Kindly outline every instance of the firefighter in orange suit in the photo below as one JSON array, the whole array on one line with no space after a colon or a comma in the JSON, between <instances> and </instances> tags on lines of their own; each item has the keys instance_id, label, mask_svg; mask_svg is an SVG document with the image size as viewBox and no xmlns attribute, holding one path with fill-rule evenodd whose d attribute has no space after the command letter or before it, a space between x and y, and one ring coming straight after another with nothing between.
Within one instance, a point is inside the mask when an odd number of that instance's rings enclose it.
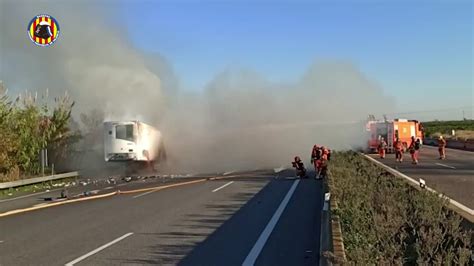
<instances>
[{"instance_id":1,"label":"firefighter in orange suit","mask_svg":"<svg viewBox=\"0 0 474 266\"><path fill-rule=\"evenodd\" d=\"M403 160L403 145L399 138L397 138L394 143L394 146L396 158L397 162L401 163Z\"/></svg>"},{"instance_id":2,"label":"firefighter in orange suit","mask_svg":"<svg viewBox=\"0 0 474 266\"><path fill-rule=\"evenodd\" d=\"M381 159L384 159L385 157L386 152L387 144L383 137L382 137L379 142L378 148L378 152Z\"/></svg>"},{"instance_id":3,"label":"firefighter in orange suit","mask_svg":"<svg viewBox=\"0 0 474 266\"><path fill-rule=\"evenodd\" d=\"M446 140L442 137L444 136L439 136L438 143L438 145L439 157L440 155L439 159L444 160L446 157L446 150L445 152L446 144Z\"/></svg>"}]
</instances>

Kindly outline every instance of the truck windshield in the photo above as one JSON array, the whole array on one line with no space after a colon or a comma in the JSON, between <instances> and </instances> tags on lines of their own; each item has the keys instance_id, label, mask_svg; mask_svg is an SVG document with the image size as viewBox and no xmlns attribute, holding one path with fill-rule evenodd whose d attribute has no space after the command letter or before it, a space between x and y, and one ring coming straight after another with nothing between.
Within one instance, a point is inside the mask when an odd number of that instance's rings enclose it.
<instances>
[{"instance_id":1,"label":"truck windshield","mask_svg":"<svg viewBox=\"0 0 474 266\"><path fill-rule=\"evenodd\" d=\"M121 139L129 141L134 141L133 136L133 125L117 125L115 126L116 134L116 139Z\"/></svg>"}]
</instances>

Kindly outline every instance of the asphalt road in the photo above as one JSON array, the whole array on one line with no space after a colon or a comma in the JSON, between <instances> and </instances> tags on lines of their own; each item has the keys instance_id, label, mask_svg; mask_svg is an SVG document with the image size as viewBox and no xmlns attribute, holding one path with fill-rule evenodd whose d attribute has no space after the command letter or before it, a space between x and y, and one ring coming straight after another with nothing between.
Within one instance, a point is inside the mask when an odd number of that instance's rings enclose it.
<instances>
[{"instance_id":1,"label":"asphalt road","mask_svg":"<svg viewBox=\"0 0 474 266\"><path fill-rule=\"evenodd\" d=\"M442 193L466 206L471 209L474 209L474 152L451 149L447 149L446 153L448 157L444 160L438 160L439 156L437 147L423 146L420 153L418 166L411 164L411 160L409 152L404 154L404 161L401 163L397 163L394 154L388 154L385 159L380 159L375 153L370 156L399 171L417 180L421 178L426 181L426 185Z\"/></svg>"},{"instance_id":2,"label":"asphalt road","mask_svg":"<svg viewBox=\"0 0 474 266\"><path fill-rule=\"evenodd\" d=\"M282 178L293 175L292 171L285 171L276 178L274 172L252 172L236 174L228 179L208 181L151 192L119 195L101 199L62 205L0 218L0 265L74 265L156 264L161 265L240 265L254 255L256 265L315 265L319 259L320 218L322 203L321 182L311 179L297 180ZM129 184L134 188L151 186L148 182ZM128 188L128 184L123 186L124 190Z\"/></svg>"}]
</instances>

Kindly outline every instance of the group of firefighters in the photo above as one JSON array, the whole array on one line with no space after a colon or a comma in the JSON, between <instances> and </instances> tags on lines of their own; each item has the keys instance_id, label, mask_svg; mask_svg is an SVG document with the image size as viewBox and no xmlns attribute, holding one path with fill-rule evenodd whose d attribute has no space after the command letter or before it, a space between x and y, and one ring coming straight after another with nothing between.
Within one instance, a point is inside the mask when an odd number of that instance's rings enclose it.
<instances>
[{"instance_id":1,"label":"group of firefighters","mask_svg":"<svg viewBox=\"0 0 474 266\"><path fill-rule=\"evenodd\" d=\"M419 152L421 148L421 143L420 139L416 138L412 135L410 145L408 146L408 150L410 153L412 161L412 164L418 164ZM395 151L395 157L397 162L401 163L403 160L404 145L399 138L396 138L393 147ZM439 159L444 160L446 157L446 140L441 135L438 139L438 143ZM384 159L386 154L387 144L383 137L381 137L379 143L378 147L378 151L380 158Z\"/></svg>"},{"instance_id":2,"label":"group of firefighters","mask_svg":"<svg viewBox=\"0 0 474 266\"><path fill-rule=\"evenodd\" d=\"M331 150L323 146L314 145L311 152L311 162L314 166L316 174L314 178L321 178L327 175L328 162L331 157ZM407 149L410 153L412 161L412 164L418 164L419 153L421 148L421 140L412 136L410 144ZM395 157L397 162L401 163L403 160L404 145L400 139L396 138L393 144L393 147L395 151ZM292 164L296 170L299 177L306 177L306 170L300 157L296 155ZM438 143L439 159L444 160L446 157L446 141L441 135L438 139ZM382 136L379 141L378 150L380 158L384 159L386 155L387 143Z\"/></svg>"},{"instance_id":3,"label":"group of firefighters","mask_svg":"<svg viewBox=\"0 0 474 266\"><path fill-rule=\"evenodd\" d=\"M311 152L311 162L314 166L315 170L315 178L324 178L327 174L328 161L330 160L331 156L331 150L323 146L314 145ZM293 166L297 171L297 175L300 177L306 177L306 170L302 161L300 157L296 156L292 162Z\"/></svg>"}]
</instances>

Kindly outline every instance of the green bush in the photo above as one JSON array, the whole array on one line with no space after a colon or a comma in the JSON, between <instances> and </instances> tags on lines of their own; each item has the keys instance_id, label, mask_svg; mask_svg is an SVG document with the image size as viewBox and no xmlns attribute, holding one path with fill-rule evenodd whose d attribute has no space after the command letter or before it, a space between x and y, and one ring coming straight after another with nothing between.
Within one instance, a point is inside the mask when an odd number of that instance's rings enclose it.
<instances>
[{"instance_id":1,"label":"green bush","mask_svg":"<svg viewBox=\"0 0 474 266\"><path fill-rule=\"evenodd\" d=\"M5 95L0 95L0 182L5 181L9 181L17 179L24 175L37 175L40 171L40 163L39 156L41 150L47 148L50 153L50 158L58 157L64 154L68 144L77 139L79 135L77 133L71 132L68 126L71 116L71 111L74 104L67 96L55 99L52 109L48 104L48 99L43 98L41 103L36 96L26 93L17 97L16 101L12 101Z\"/></svg>"},{"instance_id":2,"label":"green bush","mask_svg":"<svg viewBox=\"0 0 474 266\"><path fill-rule=\"evenodd\" d=\"M416 264L433 265L449 264L466 265L469 261L472 233L464 231L460 228L461 217L447 209L447 201L427 191L419 191L354 152L337 152L330 166L330 177L329 184L331 193L338 202L338 208L337 212L340 216L346 254L350 261L360 265L375 264Z\"/></svg>"}]
</instances>

